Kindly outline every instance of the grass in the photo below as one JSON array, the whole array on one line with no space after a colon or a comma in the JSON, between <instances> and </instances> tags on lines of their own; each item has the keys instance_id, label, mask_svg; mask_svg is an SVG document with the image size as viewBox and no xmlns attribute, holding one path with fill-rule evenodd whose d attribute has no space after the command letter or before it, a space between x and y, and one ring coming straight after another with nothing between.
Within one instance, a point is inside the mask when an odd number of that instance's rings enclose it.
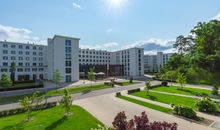
<instances>
[{"instance_id":1,"label":"grass","mask_svg":"<svg viewBox=\"0 0 220 130\"><path fill-rule=\"evenodd\" d=\"M151 100L160 102L168 104L180 105L187 106L193 108L195 108L196 99L192 98L177 96L166 94L162 94L154 92L149 92L149 95L147 95L146 91L143 91L139 92L130 94L136 96L143 98L149 99Z\"/></svg>"},{"instance_id":2,"label":"grass","mask_svg":"<svg viewBox=\"0 0 220 130\"><path fill-rule=\"evenodd\" d=\"M69 118L65 118L63 117L64 111L64 109L59 106L53 108L39 111L36 111L32 113L32 118L29 122L23 123L23 121L26 117L26 115L24 114L20 114L2 118L0 118L0 129L3 130L89 130L92 128L96 128L98 123L102 125L103 124L99 121L89 113L82 108L78 106L73 106L71 109L72 114Z\"/></svg>"},{"instance_id":3,"label":"grass","mask_svg":"<svg viewBox=\"0 0 220 130\"><path fill-rule=\"evenodd\" d=\"M172 111L173 110L165 107L164 107L153 104L147 102L139 101L141 100L136 100L136 99L125 96L119 96L120 99L126 100L133 103L138 104L142 106L143 106L156 110L166 113L171 113Z\"/></svg>"},{"instance_id":4,"label":"grass","mask_svg":"<svg viewBox=\"0 0 220 130\"><path fill-rule=\"evenodd\" d=\"M202 89L192 88L183 87L182 89L177 89L180 87L176 86L166 86L168 87L164 86L160 86L162 87L156 87L151 89L153 90L172 93L179 94L181 94L193 96L203 96L201 95L207 96L211 94L211 90Z\"/></svg>"},{"instance_id":5,"label":"grass","mask_svg":"<svg viewBox=\"0 0 220 130\"><path fill-rule=\"evenodd\" d=\"M122 83L123 86L132 85L133 84L137 84L141 82L134 82L134 80L131 84L129 81L124 81L126 82L119 82Z\"/></svg>"},{"instance_id":6,"label":"grass","mask_svg":"<svg viewBox=\"0 0 220 130\"><path fill-rule=\"evenodd\" d=\"M87 93L93 91L102 89L111 88L111 86L102 84L100 85L95 85L83 87L80 87L68 88L69 93L73 94L76 93L82 93L80 92L84 93ZM49 96L51 96L62 95L64 91L62 90L57 90L59 91L55 90L51 90L53 91L50 91L44 95Z\"/></svg>"},{"instance_id":7,"label":"grass","mask_svg":"<svg viewBox=\"0 0 220 130\"><path fill-rule=\"evenodd\" d=\"M91 86L81 87L68 88L70 94L79 93L87 93L93 91L102 89L111 88L111 86L102 84L100 85L95 85ZM31 94L28 94L24 95L15 96L7 97L0 97L0 105L3 104L18 102L26 96L31 96ZM64 91L60 89L61 90L52 90L46 93L41 93L42 96L52 96L50 97L55 96L62 95Z\"/></svg>"}]
</instances>

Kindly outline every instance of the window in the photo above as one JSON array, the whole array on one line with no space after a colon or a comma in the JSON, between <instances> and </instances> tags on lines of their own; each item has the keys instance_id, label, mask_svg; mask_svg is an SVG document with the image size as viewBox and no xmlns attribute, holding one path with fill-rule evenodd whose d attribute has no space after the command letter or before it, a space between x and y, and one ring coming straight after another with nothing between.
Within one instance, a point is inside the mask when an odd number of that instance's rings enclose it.
<instances>
[{"instance_id":1,"label":"window","mask_svg":"<svg viewBox=\"0 0 220 130\"><path fill-rule=\"evenodd\" d=\"M67 74L71 73L71 68L66 68L65 71Z\"/></svg>"},{"instance_id":2,"label":"window","mask_svg":"<svg viewBox=\"0 0 220 130\"><path fill-rule=\"evenodd\" d=\"M23 66L23 63L19 62L18 65L19 66Z\"/></svg>"},{"instance_id":3,"label":"window","mask_svg":"<svg viewBox=\"0 0 220 130\"><path fill-rule=\"evenodd\" d=\"M7 62L3 62L3 66L8 66L8 63Z\"/></svg>"},{"instance_id":4,"label":"window","mask_svg":"<svg viewBox=\"0 0 220 130\"><path fill-rule=\"evenodd\" d=\"M66 54L66 59L71 59L71 54Z\"/></svg>"},{"instance_id":5,"label":"window","mask_svg":"<svg viewBox=\"0 0 220 130\"><path fill-rule=\"evenodd\" d=\"M66 53L71 53L71 47L66 47Z\"/></svg>"},{"instance_id":6,"label":"window","mask_svg":"<svg viewBox=\"0 0 220 130\"><path fill-rule=\"evenodd\" d=\"M33 73L34 72L37 71L37 68L32 68Z\"/></svg>"},{"instance_id":7,"label":"window","mask_svg":"<svg viewBox=\"0 0 220 130\"><path fill-rule=\"evenodd\" d=\"M3 50L3 54L8 54L8 51L7 50Z\"/></svg>"},{"instance_id":8,"label":"window","mask_svg":"<svg viewBox=\"0 0 220 130\"><path fill-rule=\"evenodd\" d=\"M7 44L3 44L4 49L5 48L8 48L8 45Z\"/></svg>"},{"instance_id":9,"label":"window","mask_svg":"<svg viewBox=\"0 0 220 130\"><path fill-rule=\"evenodd\" d=\"M39 47L39 50L43 50L43 48L41 47Z\"/></svg>"},{"instance_id":10,"label":"window","mask_svg":"<svg viewBox=\"0 0 220 130\"><path fill-rule=\"evenodd\" d=\"M39 66L43 66L43 63L39 63Z\"/></svg>"},{"instance_id":11,"label":"window","mask_svg":"<svg viewBox=\"0 0 220 130\"><path fill-rule=\"evenodd\" d=\"M66 61L66 66L71 66L71 61Z\"/></svg>"},{"instance_id":12,"label":"window","mask_svg":"<svg viewBox=\"0 0 220 130\"><path fill-rule=\"evenodd\" d=\"M25 68L25 72L30 72L30 68Z\"/></svg>"},{"instance_id":13,"label":"window","mask_svg":"<svg viewBox=\"0 0 220 130\"><path fill-rule=\"evenodd\" d=\"M36 55L38 53L34 52L33 51L33 55Z\"/></svg>"},{"instance_id":14,"label":"window","mask_svg":"<svg viewBox=\"0 0 220 130\"><path fill-rule=\"evenodd\" d=\"M36 46L33 46L33 50L36 50Z\"/></svg>"},{"instance_id":15,"label":"window","mask_svg":"<svg viewBox=\"0 0 220 130\"><path fill-rule=\"evenodd\" d=\"M39 61L43 61L43 57L39 57Z\"/></svg>"},{"instance_id":16,"label":"window","mask_svg":"<svg viewBox=\"0 0 220 130\"><path fill-rule=\"evenodd\" d=\"M39 68L39 71L44 71L44 68Z\"/></svg>"},{"instance_id":17,"label":"window","mask_svg":"<svg viewBox=\"0 0 220 130\"><path fill-rule=\"evenodd\" d=\"M28 61L30 60L30 57L27 57L25 58L27 62Z\"/></svg>"},{"instance_id":18,"label":"window","mask_svg":"<svg viewBox=\"0 0 220 130\"><path fill-rule=\"evenodd\" d=\"M39 56L42 56L44 54L41 52L39 52Z\"/></svg>"},{"instance_id":19,"label":"window","mask_svg":"<svg viewBox=\"0 0 220 130\"><path fill-rule=\"evenodd\" d=\"M66 46L71 46L71 40L66 40L65 43Z\"/></svg>"},{"instance_id":20,"label":"window","mask_svg":"<svg viewBox=\"0 0 220 130\"><path fill-rule=\"evenodd\" d=\"M66 75L66 82L71 82L71 75Z\"/></svg>"},{"instance_id":21,"label":"window","mask_svg":"<svg viewBox=\"0 0 220 130\"><path fill-rule=\"evenodd\" d=\"M12 60L16 60L16 57L12 56L11 59Z\"/></svg>"},{"instance_id":22,"label":"window","mask_svg":"<svg viewBox=\"0 0 220 130\"><path fill-rule=\"evenodd\" d=\"M28 55L31 53L28 51L26 51L25 54Z\"/></svg>"},{"instance_id":23,"label":"window","mask_svg":"<svg viewBox=\"0 0 220 130\"><path fill-rule=\"evenodd\" d=\"M11 45L11 48L16 48L16 46L15 45Z\"/></svg>"},{"instance_id":24,"label":"window","mask_svg":"<svg viewBox=\"0 0 220 130\"><path fill-rule=\"evenodd\" d=\"M17 53L13 50L12 52L11 50L11 54L15 54Z\"/></svg>"},{"instance_id":25,"label":"window","mask_svg":"<svg viewBox=\"0 0 220 130\"><path fill-rule=\"evenodd\" d=\"M30 47L28 46L26 46L26 49L30 49Z\"/></svg>"},{"instance_id":26,"label":"window","mask_svg":"<svg viewBox=\"0 0 220 130\"><path fill-rule=\"evenodd\" d=\"M23 72L23 68L19 68L18 67L17 72Z\"/></svg>"},{"instance_id":27,"label":"window","mask_svg":"<svg viewBox=\"0 0 220 130\"><path fill-rule=\"evenodd\" d=\"M7 56L3 56L3 60L8 60L8 57Z\"/></svg>"},{"instance_id":28,"label":"window","mask_svg":"<svg viewBox=\"0 0 220 130\"><path fill-rule=\"evenodd\" d=\"M19 51L19 55L22 55L23 53L23 51Z\"/></svg>"},{"instance_id":29,"label":"window","mask_svg":"<svg viewBox=\"0 0 220 130\"><path fill-rule=\"evenodd\" d=\"M33 63L33 66L37 66L37 64L35 63Z\"/></svg>"},{"instance_id":30,"label":"window","mask_svg":"<svg viewBox=\"0 0 220 130\"><path fill-rule=\"evenodd\" d=\"M22 60L23 60L23 57L20 57L17 59Z\"/></svg>"},{"instance_id":31,"label":"window","mask_svg":"<svg viewBox=\"0 0 220 130\"><path fill-rule=\"evenodd\" d=\"M25 63L25 66L30 66L30 63Z\"/></svg>"},{"instance_id":32,"label":"window","mask_svg":"<svg viewBox=\"0 0 220 130\"><path fill-rule=\"evenodd\" d=\"M35 57L33 57L33 61L37 61L37 58Z\"/></svg>"},{"instance_id":33,"label":"window","mask_svg":"<svg viewBox=\"0 0 220 130\"><path fill-rule=\"evenodd\" d=\"M23 49L23 46L21 45L19 45L19 49Z\"/></svg>"},{"instance_id":34,"label":"window","mask_svg":"<svg viewBox=\"0 0 220 130\"><path fill-rule=\"evenodd\" d=\"M7 69L3 68L5 69L1 69L1 72L7 72L9 70Z\"/></svg>"}]
</instances>

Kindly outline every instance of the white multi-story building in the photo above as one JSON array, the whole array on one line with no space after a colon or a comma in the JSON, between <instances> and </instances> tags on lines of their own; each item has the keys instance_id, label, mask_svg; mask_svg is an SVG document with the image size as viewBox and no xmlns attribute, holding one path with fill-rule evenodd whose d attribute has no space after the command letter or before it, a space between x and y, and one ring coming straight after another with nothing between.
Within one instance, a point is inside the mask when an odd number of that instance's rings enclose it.
<instances>
[{"instance_id":1,"label":"white multi-story building","mask_svg":"<svg viewBox=\"0 0 220 130\"><path fill-rule=\"evenodd\" d=\"M159 52L155 55L144 55L144 71L147 72L159 72L161 68L163 68L169 59L174 53L168 53L164 54L163 52Z\"/></svg>"},{"instance_id":2,"label":"white multi-story building","mask_svg":"<svg viewBox=\"0 0 220 130\"><path fill-rule=\"evenodd\" d=\"M30 44L1 41L0 44L0 77L1 79L2 73L6 73L9 77L11 63L14 61L16 64L15 76L15 80L21 81L28 80L45 79L52 80L54 71L58 69L62 77L62 82L73 82L79 80L79 73L81 64L84 71L86 67L92 67L86 65L92 65L102 68L99 70L111 69L111 71L120 71L120 73L117 72L117 74L128 76L140 76L144 74L144 56L142 48L132 48L124 50L114 52L110 52L102 50L86 49L79 49L79 38L68 37L64 36L56 35L52 38L48 38L48 46L40 45Z\"/></svg>"},{"instance_id":3,"label":"white multi-story building","mask_svg":"<svg viewBox=\"0 0 220 130\"><path fill-rule=\"evenodd\" d=\"M129 49L122 50L114 52L113 51L110 55L111 57L110 64L120 64L124 65L124 74L127 76L140 76L144 75L144 49L142 48L131 48Z\"/></svg>"},{"instance_id":4,"label":"white multi-story building","mask_svg":"<svg viewBox=\"0 0 220 130\"><path fill-rule=\"evenodd\" d=\"M46 60L47 62L46 55L46 51L47 47L42 45L38 45L27 43L28 44L21 43L9 42L5 41L1 41L0 44L0 78L2 74L2 73L6 73L9 77L10 73L11 63L14 61L16 65L15 76L15 80L33 80L41 78L42 79L46 77L46 71L47 67Z\"/></svg>"}]
</instances>

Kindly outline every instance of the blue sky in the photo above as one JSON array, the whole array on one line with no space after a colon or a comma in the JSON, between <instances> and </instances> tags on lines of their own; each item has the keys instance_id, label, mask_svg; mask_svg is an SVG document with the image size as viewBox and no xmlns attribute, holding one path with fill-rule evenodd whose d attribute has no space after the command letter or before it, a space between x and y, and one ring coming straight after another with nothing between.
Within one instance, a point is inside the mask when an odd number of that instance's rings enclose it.
<instances>
[{"instance_id":1,"label":"blue sky","mask_svg":"<svg viewBox=\"0 0 220 130\"><path fill-rule=\"evenodd\" d=\"M10 41L34 41L46 44L47 37L51 37L55 34L66 35L81 38L80 45L85 48L90 47L100 49L117 50L125 47L142 46L146 48L146 51L161 51L168 50L171 46L172 41L180 34L187 35L192 28L200 21L207 21L212 20L214 16L220 18L220 0L141 0L21 0L17 1L13 0L0 0L0 40L6 39Z\"/></svg>"}]
</instances>

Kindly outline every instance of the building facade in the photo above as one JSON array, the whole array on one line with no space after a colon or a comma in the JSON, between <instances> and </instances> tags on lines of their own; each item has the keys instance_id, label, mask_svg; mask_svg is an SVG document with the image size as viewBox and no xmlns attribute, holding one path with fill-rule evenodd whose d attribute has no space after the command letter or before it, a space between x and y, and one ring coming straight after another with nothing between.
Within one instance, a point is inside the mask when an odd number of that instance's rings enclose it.
<instances>
[{"instance_id":1,"label":"building facade","mask_svg":"<svg viewBox=\"0 0 220 130\"><path fill-rule=\"evenodd\" d=\"M155 55L144 55L144 71L147 72L160 72L160 69L164 67L169 59L174 53L168 53L164 54L163 52L159 52Z\"/></svg>"},{"instance_id":2,"label":"building facade","mask_svg":"<svg viewBox=\"0 0 220 130\"><path fill-rule=\"evenodd\" d=\"M66 36L55 35L53 38L48 38L47 46L42 45L38 45L27 43L19 43L3 41L0 42L0 79L3 73L5 73L10 77L10 71L11 63L14 62L16 63L15 78L16 81L20 81L42 79L52 80L54 71L58 70L63 78L61 82L70 82L79 81L80 73L84 72L85 74L91 68L95 69L98 72L103 72L107 74L107 76L142 76L144 73L144 50L141 48L132 48L114 52L104 51L105 50L83 49L79 49L79 38L68 37Z\"/></svg>"},{"instance_id":3,"label":"building facade","mask_svg":"<svg viewBox=\"0 0 220 130\"><path fill-rule=\"evenodd\" d=\"M25 80L29 80L42 79L46 78L47 63L46 54L47 46L30 44L30 43L25 44L23 43L17 43L13 42L1 41L0 44L0 79L2 74L2 73L6 73L9 76L11 72L11 63L14 62L16 67L15 74L15 80L20 81Z\"/></svg>"}]
</instances>

